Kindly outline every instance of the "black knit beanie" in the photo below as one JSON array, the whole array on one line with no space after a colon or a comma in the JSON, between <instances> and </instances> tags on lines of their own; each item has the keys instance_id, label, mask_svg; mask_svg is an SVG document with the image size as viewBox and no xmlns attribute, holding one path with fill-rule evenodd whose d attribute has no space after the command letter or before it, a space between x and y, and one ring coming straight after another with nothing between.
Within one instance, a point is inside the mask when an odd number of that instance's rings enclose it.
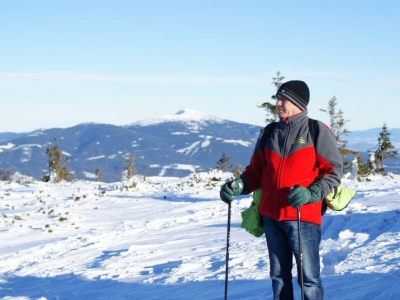
<instances>
[{"instance_id":1,"label":"black knit beanie","mask_svg":"<svg viewBox=\"0 0 400 300\"><path fill-rule=\"evenodd\" d=\"M286 98L302 110L305 110L309 102L310 93L307 85L305 82L298 80L292 80L294 81L289 81L281 85L278 90L276 94L277 95L281 95Z\"/></svg>"}]
</instances>

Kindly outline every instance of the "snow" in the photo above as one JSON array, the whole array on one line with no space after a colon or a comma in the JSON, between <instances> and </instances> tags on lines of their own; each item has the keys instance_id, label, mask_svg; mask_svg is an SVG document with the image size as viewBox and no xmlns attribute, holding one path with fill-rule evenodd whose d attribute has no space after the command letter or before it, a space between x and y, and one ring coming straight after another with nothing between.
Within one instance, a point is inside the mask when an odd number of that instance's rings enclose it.
<instances>
[{"instance_id":1,"label":"snow","mask_svg":"<svg viewBox=\"0 0 400 300\"><path fill-rule=\"evenodd\" d=\"M55 183L45 183L26 180L21 183L0 181L0 299L7 299L174 299L189 299L200 300L223 299L224 292L227 206L219 198L219 188L231 174L214 171L206 173L195 173L185 178L136 176L132 182L103 183L82 181ZM329 212L323 217L321 252L322 268L321 272L327 299L400 299L400 175L370 177L370 181L357 182L345 179L344 184L359 193L344 212ZM232 203L228 299L272 299L268 256L264 237L256 238L245 232L240 226L240 212L250 205L251 196L240 196ZM300 293L294 266L295 299L299 299Z\"/></svg>"},{"instance_id":2,"label":"snow","mask_svg":"<svg viewBox=\"0 0 400 300\"><path fill-rule=\"evenodd\" d=\"M200 141L197 141L192 143L192 144L185 148L176 150L176 152L181 153L187 156L196 154L200 149L201 148L205 148L210 146L211 144L210 138L211 139L214 137L210 136L200 135L198 136L204 140Z\"/></svg>"},{"instance_id":3,"label":"snow","mask_svg":"<svg viewBox=\"0 0 400 300\"><path fill-rule=\"evenodd\" d=\"M176 150L176 152L181 153L185 155L190 155L188 154L194 155L199 150L199 146L201 143L202 142L198 141L191 144L191 145L187 147L182 149Z\"/></svg>"},{"instance_id":4,"label":"snow","mask_svg":"<svg viewBox=\"0 0 400 300\"><path fill-rule=\"evenodd\" d=\"M209 139L204 140L201 144L201 148L205 148L211 145L211 143Z\"/></svg>"},{"instance_id":5,"label":"snow","mask_svg":"<svg viewBox=\"0 0 400 300\"><path fill-rule=\"evenodd\" d=\"M105 158L105 155L99 155L101 156L92 157L85 159L88 160L96 160Z\"/></svg>"},{"instance_id":6,"label":"snow","mask_svg":"<svg viewBox=\"0 0 400 300\"><path fill-rule=\"evenodd\" d=\"M41 131L35 131L30 134L25 137L37 137L41 135L47 135L45 132Z\"/></svg>"},{"instance_id":7,"label":"snow","mask_svg":"<svg viewBox=\"0 0 400 300\"><path fill-rule=\"evenodd\" d=\"M225 143L230 143L237 144L241 145L245 147L249 147L253 144L251 142L240 140L224 140Z\"/></svg>"},{"instance_id":8,"label":"snow","mask_svg":"<svg viewBox=\"0 0 400 300\"><path fill-rule=\"evenodd\" d=\"M3 152L4 150L8 150L13 148L15 145L16 144L13 144L9 142L8 141L7 145L0 145L0 152Z\"/></svg>"},{"instance_id":9,"label":"snow","mask_svg":"<svg viewBox=\"0 0 400 300\"><path fill-rule=\"evenodd\" d=\"M96 174L88 172L83 172L83 175L87 178L92 179L96 179L98 176Z\"/></svg>"},{"instance_id":10,"label":"snow","mask_svg":"<svg viewBox=\"0 0 400 300\"><path fill-rule=\"evenodd\" d=\"M206 114L206 113L193 110L189 109L183 109L172 115L167 115L161 116L157 118L153 118L139 121L131 124L127 126L144 126L157 125L162 123L174 121L177 122L183 122L188 124L190 128L194 130L198 129L200 125L205 123L207 121L211 121L217 123L221 123L225 120Z\"/></svg>"},{"instance_id":11,"label":"snow","mask_svg":"<svg viewBox=\"0 0 400 300\"><path fill-rule=\"evenodd\" d=\"M19 145L16 147L8 148L8 149L13 151L15 150L22 149L24 150L32 148L30 147L35 147L42 148L42 146L38 144L24 144L23 145Z\"/></svg>"},{"instance_id":12,"label":"snow","mask_svg":"<svg viewBox=\"0 0 400 300\"><path fill-rule=\"evenodd\" d=\"M211 143L210 139L214 138L212 136L208 136L200 135L199 137L204 139L201 141L197 141L193 143L189 146L185 148L176 150L176 152L181 153L187 156L188 155L193 155L197 153L200 149L201 148L205 148L211 145Z\"/></svg>"},{"instance_id":13,"label":"snow","mask_svg":"<svg viewBox=\"0 0 400 300\"><path fill-rule=\"evenodd\" d=\"M200 169L200 166L191 165L181 164L170 164L172 165L163 166L163 167L159 175L160 176L164 176L168 169L183 170L188 170L192 172L192 173L196 172L199 167ZM156 165L152 165L153 168L158 166Z\"/></svg>"}]
</instances>

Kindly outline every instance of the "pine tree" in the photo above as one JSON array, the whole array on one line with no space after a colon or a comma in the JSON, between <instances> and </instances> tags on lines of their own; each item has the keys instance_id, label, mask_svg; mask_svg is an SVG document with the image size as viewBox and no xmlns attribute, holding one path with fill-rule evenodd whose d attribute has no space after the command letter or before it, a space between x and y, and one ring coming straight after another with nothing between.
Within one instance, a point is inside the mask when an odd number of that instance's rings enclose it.
<instances>
[{"instance_id":1,"label":"pine tree","mask_svg":"<svg viewBox=\"0 0 400 300\"><path fill-rule=\"evenodd\" d=\"M386 123L384 123L382 127L382 131L379 134L379 135L376 154L377 160L380 166L380 168L378 168L378 172L382 174L385 174L384 165L384 160L387 158L396 158L399 154L397 150L390 150L394 148L390 140L390 134L391 134L388 130Z\"/></svg>"},{"instance_id":2,"label":"pine tree","mask_svg":"<svg viewBox=\"0 0 400 300\"><path fill-rule=\"evenodd\" d=\"M56 144L56 138L52 142L51 146L47 147L46 152L49 159L48 163L49 169L49 174L43 176L43 181L52 181L59 182L63 180L68 181L70 176L68 168L62 164L67 162L68 158L63 155L62 152Z\"/></svg>"},{"instance_id":3,"label":"pine tree","mask_svg":"<svg viewBox=\"0 0 400 300\"><path fill-rule=\"evenodd\" d=\"M266 123L268 124L279 120L278 113L276 106L276 96L274 93L271 97L273 103L267 102L262 103L260 106L257 107L263 108L266 110L267 114ZM272 83L275 87L277 91L282 84L285 77L281 76L280 71L277 71L276 77L272 77Z\"/></svg>"},{"instance_id":4,"label":"pine tree","mask_svg":"<svg viewBox=\"0 0 400 300\"><path fill-rule=\"evenodd\" d=\"M327 109L319 109L328 114L330 118L330 127L333 133L341 156L343 161L344 161L343 165L343 169L346 170L350 168L350 162L344 160L346 156L352 154L356 155L359 152L351 150L347 148L348 141L343 138L345 135L346 137L349 132L346 127L346 123L350 120L345 120L343 116L344 113L341 109L337 110L337 100L335 96L329 100Z\"/></svg>"},{"instance_id":5,"label":"pine tree","mask_svg":"<svg viewBox=\"0 0 400 300\"><path fill-rule=\"evenodd\" d=\"M356 156L357 160L357 167L358 165L357 178L359 181L361 177L369 176L367 175L371 174L372 168L372 164L371 160L364 164L362 163L362 159L360 155L358 155Z\"/></svg>"},{"instance_id":6,"label":"pine tree","mask_svg":"<svg viewBox=\"0 0 400 300\"><path fill-rule=\"evenodd\" d=\"M217 162L217 166L216 168L224 172L233 167L230 164L230 157L227 156L225 152L223 152L221 157Z\"/></svg>"},{"instance_id":7,"label":"pine tree","mask_svg":"<svg viewBox=\"0 0 400 300\"><path fill-rule=\"evenodd\" d=\"M101 178L101 172L100 168L96 168L95 170L95 174L97 177L97 181L99 182L103 182L104 180L102 176Z\"/></svg>"},{"instance_id":8,"label":"pine tree","mask_svg":"<svg viewBox=\"0 0 400 300\"><path fill-rule=\"evenodd\" d=\"M1 179L1 180L6 181L11 181L11 176L12 174L10 170L8 170L4 173L2 169L0 169L0 176L4 176Z\"/></svg>"},{"instance_id":9,"label":"pine tree","mask_svg":"<svg viewBox=\"0 0 400 300\"><path fill-rule=\"evenodd\" d=\"M134 176L136 175L135 160L135 156L131 154L129 154L127 159L126 161L125 174L124 178L129 180L130 179Z\"/></svg>"},{"instance_id":10,"label":"pine tree","mask_svg":"<svg viewBox=\"0 0 400 300\"><path fill-rule=\"evenodd\" d=\"M241 164L237 164L233 169L233 174L235 178L236 178L240 177L242 166Z\"/></svg>"}]
</instances>

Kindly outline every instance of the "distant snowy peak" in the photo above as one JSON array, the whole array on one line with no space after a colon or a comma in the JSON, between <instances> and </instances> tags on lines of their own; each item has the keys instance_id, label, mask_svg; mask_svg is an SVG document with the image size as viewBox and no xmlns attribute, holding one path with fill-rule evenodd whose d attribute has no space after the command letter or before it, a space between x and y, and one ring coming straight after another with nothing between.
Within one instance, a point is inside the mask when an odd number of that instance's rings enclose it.
<instances>
[{"instance_id":1,"label":"distant snowy peak","mask_svg":"<svg viewBox=\"0 0 400 300\"><path fill-rule=\"evenodd\" d=\"M181 119L201 120L209 119L214 120L221 120L221 119L209 115L205 113L189 109L183 109L179 111L173 116L173 117Z\"/></svg>"},{"instance_id":2,"label":"distant snowy peak","mask_svg":"<svg viewBox=\"0 0 400 300\"><path fill-rule=\"evenodd\" d=\"M224 120L207 114L205 113L189 109L181 109L176 114L172 115L166 115L155 118L147 119L141 121L135 122L127 126L145 126L156 125L164 123L173 122L178 122L191 124L195 123L200 124L204 124L205 122L222 123L224 122Z\"/></svg>"}]
</instances>

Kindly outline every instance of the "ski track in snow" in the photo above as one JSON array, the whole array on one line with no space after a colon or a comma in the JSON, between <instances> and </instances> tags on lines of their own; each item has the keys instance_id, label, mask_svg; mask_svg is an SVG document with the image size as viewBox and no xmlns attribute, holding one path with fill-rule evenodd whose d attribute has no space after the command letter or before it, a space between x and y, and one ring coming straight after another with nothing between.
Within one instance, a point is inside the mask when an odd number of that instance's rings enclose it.
<instances>
[{"instance_id":1,"label":"ski track in snow","mask_svg":"<svg viewBox=\"0 0 400 300\"><path fill-rule=\"evenodd\" d=\"M137 188L125 188L132 183L98 183L81 181L57 184L37 182L26 184L0 182L0 240L0 299L222 299L224 291L227 207L219 198L219 187L231 174L215 172L193 174L185 178L136 177ZM400 299L400 210L398 205L400 197L400 175L391 177L372 177L370 182L355 182L344 179L344 184L357 190L358 194L346 210L339 212L330 211L323 217L322 238L320 250L322 266L321 272L326 292L326 299ZM248 207L251 201L250 196L240 196L232 205L229 274L229 299L272 299L267 248L264 236L260 238L253 237L240 228L240 212ZM296 297L300 294L295 277L294 282ZM297 277L295 265L292 273Z\"/></svg>"}]
</instances>

